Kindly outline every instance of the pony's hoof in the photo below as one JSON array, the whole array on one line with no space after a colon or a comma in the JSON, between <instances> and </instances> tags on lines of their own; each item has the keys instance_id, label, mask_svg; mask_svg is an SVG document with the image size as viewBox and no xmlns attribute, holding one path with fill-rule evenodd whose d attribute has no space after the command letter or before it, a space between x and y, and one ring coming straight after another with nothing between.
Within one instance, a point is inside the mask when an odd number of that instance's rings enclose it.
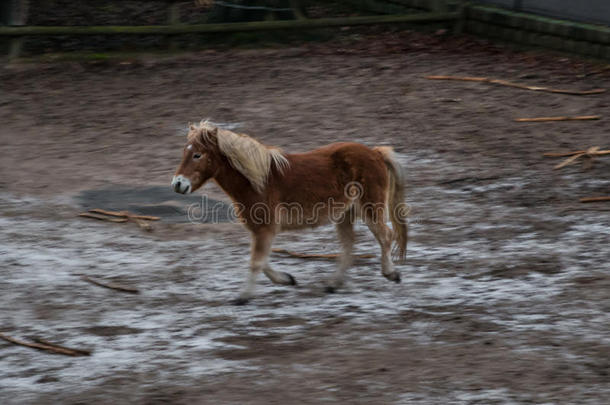
<instances>
[{"instance_id":1,"label":"pony's hoof","mask_svg":"<svg viewBox=\"0 0 610 405\"><path fill-rule=\"evenodd\" d=\"M232 304L236 306L241 306L246 305L249 301L250 300L246 298L242 298L240 297L232 301Z\"/></svg>"},{"instance_id":2,"label":"pony's hoof","mask_svg":"<svg viewBox=\"0 0 610 405\"><path fill-rule=\"evenodd\" d=\"M296 280L292 275L288 273L284 273L285 275L289 280L289 281L286 285L296 286L297 285L297 281Z\"/></svg>"},{"instance_id":3,"label":"pony's hoof","mask_svg":"<svg viewBox=\"0 0 610 405\"><path fill-rule=\"evenodd\" d=\"M392 281L396 283L400 283L401 281L401 277L399 272L395 272L393 273L385 275L384 273L384 277L385 277L390 281Z\"/></svg>"},{"instance_id":4,"label":"pony's hoof","mask_svg":"<svg viewBox=\"0 0 610 405\"><path fill-rule=\"evenodd\" d=\"M326 286L324 290L327 293L334 293L336 292L336 288L333 286L329 286L331 285L327 286Z\"/></svg>"}]
</instances>

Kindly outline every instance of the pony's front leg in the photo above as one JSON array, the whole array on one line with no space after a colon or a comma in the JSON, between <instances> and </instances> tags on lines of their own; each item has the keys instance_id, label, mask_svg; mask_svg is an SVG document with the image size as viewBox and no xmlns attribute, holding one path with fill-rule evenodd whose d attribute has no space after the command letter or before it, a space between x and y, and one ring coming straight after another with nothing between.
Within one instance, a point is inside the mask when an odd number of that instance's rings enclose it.
<instances>
[{"instance_id":1,"label":"pony's front leg","mask_svg":"<svg viewBox=\"0 0 610 405\"><path fill-rule=\"evenodd\" d=\"M296 280L290 274L282 272L277 272L271 269L268 263L268 259L274 234L271 230L265 229L253 233L250 272L243 289L239 296L235 302L236 306L246 304L253 295L258 274L262 270L269 279L276 284L287 285L296 285Z\"/></svg>"},{"instance_id":2,"label":"pony's front leg","mask_svg":"<svg viewBox=\"0 0 610 405\"><path fill-rule=\"evenodd\" d=\"M245 305L253 295L258 274L266 267L273 237L273 233L268 230L261 230L252 233L251 255L250 272L240 294L233 304L238 305Z\"/></svg>"}]
</instances>

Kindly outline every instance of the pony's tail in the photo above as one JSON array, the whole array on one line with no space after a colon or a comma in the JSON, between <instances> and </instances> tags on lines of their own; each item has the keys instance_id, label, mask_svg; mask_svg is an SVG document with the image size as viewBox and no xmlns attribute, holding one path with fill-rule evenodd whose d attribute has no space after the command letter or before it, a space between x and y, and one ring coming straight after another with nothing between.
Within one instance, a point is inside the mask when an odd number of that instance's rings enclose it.
<instances>
[{"instance_id":1,"label":"pony's tail","mask_svg":"<svg viewBox=\"0 0 610 405\"><path fill-rule=\"evenodd\" d=\"M388 206L390 219L392 223L393 233L393 239L395 243L392 255L399 261L404 261L406 257L406 249L408 238L408 230L407 217L409 208L405 201L405 182L403 170L397 159L392 147L382 146L373 148L382 155L389 174Z\"/></svg>"}]
</instances>

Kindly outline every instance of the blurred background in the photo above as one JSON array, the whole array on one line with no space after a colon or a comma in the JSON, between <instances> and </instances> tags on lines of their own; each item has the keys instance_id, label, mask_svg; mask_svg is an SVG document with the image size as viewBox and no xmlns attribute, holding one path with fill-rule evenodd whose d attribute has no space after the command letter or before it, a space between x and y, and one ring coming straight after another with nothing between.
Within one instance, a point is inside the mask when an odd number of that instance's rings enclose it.
<instances>
[{"instance_id":1,"label":"blurred background","mask_svg":"<svg viewBox=\"0 0 610 405\"><path fill-rule=\"evenodd\" d=\"M390 404L553 403L601 404L610 395L609 356L610 130L607 113L610 102L610 3L601 0L569 1L488 0L484 1L404 0L113 1L5 0L0 5L0 403L47 403L386 403ZM407 201L411 208L407 263L399 265L403 284L390 283L380 275L378 244L361 223L357 229L356 260L345 287L333 295L324 293L324 282L336 265L324 255L340 251L333 226L278 235L271 258L273 268L294 274L299 288L277 286L260 276L256 298L244 308L231 305L248 271L250 235L231 220L230 199L214 183L189 196L175 194L168 185L182 155L188 124L204 119L296 154L339 140L394 147L407 174Z\"/></svg>"}]
</instances>

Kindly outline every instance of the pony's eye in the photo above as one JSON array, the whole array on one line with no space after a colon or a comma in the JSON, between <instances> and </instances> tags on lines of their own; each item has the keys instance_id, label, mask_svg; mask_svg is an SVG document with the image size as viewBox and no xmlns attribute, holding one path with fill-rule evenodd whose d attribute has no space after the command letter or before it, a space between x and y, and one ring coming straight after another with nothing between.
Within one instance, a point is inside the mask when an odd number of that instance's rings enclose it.
<instances>
[{"instance_id":1,"label":"pony's eye","mask_svg":"<svg viewBox=\"0 0 610 405\"><path fill-rule=\"evenodd\" d=\"M200 159L202 155L199 153L195 153L194 155L193 153L193 158L196 159Z\"/></svg>"}]
</instances>

